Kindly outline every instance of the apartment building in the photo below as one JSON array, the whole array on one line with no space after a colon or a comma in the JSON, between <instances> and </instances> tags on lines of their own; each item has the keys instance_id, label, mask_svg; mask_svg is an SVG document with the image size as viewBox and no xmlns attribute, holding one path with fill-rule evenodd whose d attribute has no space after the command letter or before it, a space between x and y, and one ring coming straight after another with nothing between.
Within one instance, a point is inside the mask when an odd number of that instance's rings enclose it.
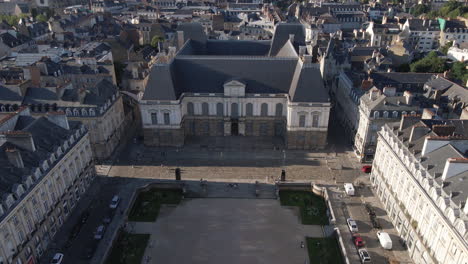
<instances>
[{"instance_id":1,"label":"apartment building","mask_svg":"<svg viewBox=\"0 0 468 264\"><path fill-rule=\"evenodd\" d=\"M30 113L29 108L24 107L0 121L0 263L20 264L25 263L36 263L57 231L68 217L80 198L84 194L95 175L93 160L88 131L81 122L69 121L63 112L49 112L45 116L34 118Z\"/></svg>"},{"instance_id":2,"label":"apartment building","mask_svg":"<svg viewBox=\"0 0 468 264\"><path fill-rule=\"evenodd\" d=\"M462 264L468 263L468 207L467 203L468 177L468 165L467 152L468 148L467 125L463 120L445 120L432 118L420 120L420 116L403 116L400 123L385 124L378 134L378 142L371 176L371 181L390 218L406 245L411 257L416 264L422 263L429 264L433 263Z\"/></svg>"}]
</instances>

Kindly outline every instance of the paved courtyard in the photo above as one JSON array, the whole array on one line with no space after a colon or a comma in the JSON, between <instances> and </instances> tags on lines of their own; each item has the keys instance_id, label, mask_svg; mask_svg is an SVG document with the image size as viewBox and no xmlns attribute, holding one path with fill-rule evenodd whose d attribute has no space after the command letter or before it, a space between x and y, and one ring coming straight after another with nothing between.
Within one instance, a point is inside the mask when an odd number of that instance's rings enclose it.
<instances>
[{"instance_id":1,"label":"paved courtyard","mask_svg":"<svg viewBox=\"0 0 468 264\"><path fill-rule=\"evenodd\" d=\"M321 226L303 225L300 222L297 208L279 206L279 201L272 199L187 199L176 207L163 207L157 221L152 223L140 223L132 222L127 226L128 231L135 233L150 233L151 237L145 255L149 262L143 261L143 263L163 263L167 264L192 263L208 264L213 263L233 264L242 263L268 264L303 263L308 259L307 250L300 247L300 242L305 240L305 236L323 237L323 232Z\"/></svg>"}]
</instances>

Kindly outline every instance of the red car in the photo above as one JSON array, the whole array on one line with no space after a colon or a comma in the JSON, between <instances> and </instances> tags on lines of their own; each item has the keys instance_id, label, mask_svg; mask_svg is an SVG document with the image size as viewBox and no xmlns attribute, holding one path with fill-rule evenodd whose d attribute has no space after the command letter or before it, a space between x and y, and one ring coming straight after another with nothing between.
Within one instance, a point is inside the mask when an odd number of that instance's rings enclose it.
<instances>
[{"instance_id":1,"label":"red car","mask_svg":"<svg viewBox=\"0 0 468 264\"><path fill-rule=\"evenodd\" d=\"M366 165L362 167L361 170L362 172L366 173L370 173L372 169L372 166L370 165Z\"/></svg>"},{"instance_id":2,"label":"red car","mask_svg":"<svg viewBox=\"0 0 468 264\"><path fill-rule=\"evenodd\" d=\"M360 235L358 234L354 234L353 237L353 242L355 246L359 248L359 247L363 247L364 246L364 242Z\"/></svg>"}]
</instances>

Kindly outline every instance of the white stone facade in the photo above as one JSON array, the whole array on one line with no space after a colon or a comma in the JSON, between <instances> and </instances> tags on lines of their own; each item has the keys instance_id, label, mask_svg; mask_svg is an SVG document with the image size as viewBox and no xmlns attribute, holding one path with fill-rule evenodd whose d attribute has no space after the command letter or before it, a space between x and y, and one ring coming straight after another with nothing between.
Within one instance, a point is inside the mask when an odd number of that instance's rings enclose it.
<instances>
[{"instance_id":1,"label":"white stone facade","mask_svg":"<svg viewBox=\"0 0 468 264\"><path fill-rule=\"evenodd\" d=\"M402 238L406 243L410 255L416 264L444 263L449 264L468 264L468 258L467 205L454 204L449 196L439 187L435 179L436 175L432 175L427 166L422 165L423 157L418 157L408 149L407 143L402 143L401 139L397 137L397 132L386 124L379 133L378 143L371 176L371 181L391 220ZM467 163L463 162L457 169L462 168L461 172L468 170ZM429 150L423 150L423 154ZM445 169L449 168L446 163ZM428 143L426 138L425 146ZM458 174L460 170L454 173Z\"/></svg>"}]
</instances>

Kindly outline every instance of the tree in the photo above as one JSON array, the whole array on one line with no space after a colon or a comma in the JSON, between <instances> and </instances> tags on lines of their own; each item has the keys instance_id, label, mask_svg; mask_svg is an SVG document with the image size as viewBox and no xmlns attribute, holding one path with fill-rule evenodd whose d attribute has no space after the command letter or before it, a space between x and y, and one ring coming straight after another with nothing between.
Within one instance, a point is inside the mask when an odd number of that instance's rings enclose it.
<instances>
[{"instance_id":1,"label":"tree","mask_svg":"<svg viewBox=\"0 0 468 264\"><path fill-rule=\"evenodd\" d=\"M156 35L151 39L151 45L153 48L157 48L159 47L159 43L162 42L164 42L164 38L160 36Z\"/></svg>"},{"instance_id":2,"label":"tree","mask_svg":"<svg viewBox=\"0 0 468 264\"><path fill-rule=\"evenodd\" d=\"M422 4L418 4L411 10L411 14L415 16L418 16L425 13L429 12L430 10L429 6Z\"/></svg>"},{"instance_id":3,"label":"tree","mask_svg":"<svg viewBox=\"0 0 468 264\"><path fill-rule=\"evenodd\" d=\"M468 71L466 68L466 67L465 63L461 62L456 62L454 63L453 63L450 74L450 78L451 78L459 82L462 82L463 85L465 85L468 79Z\"/></svg>"},{"instance_id":4,"label":"tree","mask_svg":"<svg viewBox=\"0 0 468 264\"><path fill-rule=\"evenodd\" d=\"M452 47L453 43L453 41L450 41L448 42L443 46L440 48L440 50L443 54L447 55L448 51L449 48Z\"/></svg>"},{"instance_id":5,"label":"tree","mask_svg":"<svg viewBox=\"0 0 468 264\"><path fill-rule=\"evenodd\" d=\"M435 51L431 51L427 56L411 64L410 67L411 72L422 72L439 73L444 72L447 68L446 63L446 59L438 57L437 53Z\"/></svg>"},{"instance_id":6,"label":"tree","mask_svg":"<svg viewBox=\"0 0 468 264\"><path fill-rule=\"evenodd\" d=\"M44 15L42 14L40 14L35 17L36 21L41 22L47 22L48 18Z\"/></svg>"}]
</instances>

